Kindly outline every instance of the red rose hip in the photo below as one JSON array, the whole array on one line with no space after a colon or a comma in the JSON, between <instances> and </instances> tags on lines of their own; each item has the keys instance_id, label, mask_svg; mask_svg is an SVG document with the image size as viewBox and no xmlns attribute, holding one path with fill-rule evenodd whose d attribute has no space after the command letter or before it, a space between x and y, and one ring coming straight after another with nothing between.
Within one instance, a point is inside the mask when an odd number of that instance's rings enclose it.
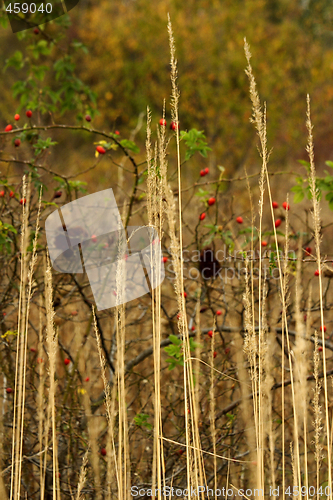
<instances>
[{"instance_id":1,"label":"red rose hip","mask_svg":"<svg viewBox=\"0 0 333 500\"><path fill-rule=\"evenodd\" d=\"M242 224L243 222L243 218L239 216L239 217L236 218L236 220L238 224Z\"/></svg>"},{"instance_id":2,"label":"red rose hip","mask_svg":"<svg viewBox=\"0 0 333 500\"><path fill-rule=\"evenodd\" d=\"M215 204L216 200L214 197L210 197L212 198L209 198L208 203L209 206L211 206Z\"/></svg>"},{"instance_id":3,"label":"red rose hip","mask_svg":"<svg viewBox=\"0 0 333 500\"><path fill-rule=\"evenodd\" d=\"M31 110L27 110L26 112L26 116L29 118L33 117L32 116L32 111Z\"/></svg>"},{"instance_id":4,"label":"red rose hip","mask_svg":"<svg viewBox=\"0 0 333 500\"><path fill-rule=\"evenodd\" d=\"M281 222L281 219L277 219L275 222L275 228L278 228L281 224L282 220Z\"/></svg>"},{"instance_id":5,"label":"red rose hip","mask_svg":"<svg viewBox=\"0 0 333 500\"><path fill-rule=\"evenodd\" d=\"M99 146L96 147L96 151L101 154L105 154L106 152L106 151L103 147L99 145Z\"/></svg>"}]
</instances>

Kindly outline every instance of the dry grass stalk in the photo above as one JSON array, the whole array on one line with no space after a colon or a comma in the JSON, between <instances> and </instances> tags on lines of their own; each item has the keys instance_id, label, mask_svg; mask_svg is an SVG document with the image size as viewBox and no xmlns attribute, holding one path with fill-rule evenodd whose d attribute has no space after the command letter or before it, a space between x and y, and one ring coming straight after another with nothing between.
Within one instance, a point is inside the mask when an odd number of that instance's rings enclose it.
<instances>
[{"instance_id":1,"label":"dry grass stalk","mask_svg":"<svg viewBox=\"0 0 333 500\"><path fill-rule=\"evenodd\" d=\"M290 372L292 397L294 420L293 419L294 428L293 426L294 434L294 457L295 477L298 481L298 487L301 488L300 458L299 448L298 415L299 410L296 399L295 391L294 368L292 362L295 358L294 353L291 349L286 319L286 314L283 314L283 322L286 326L286 336L288 353ZM286 311L290 303L288 258L289 254L289 212L287 209L286 214L286 221L284 257L283 276L283 286L281 295L284 297L284 304ZM289 205L289 198L287 194L287 202Z\"/></svg>"},{"instance_id":2,"label":"dry grass stalk","mask_svg":"<svg viewBox=\"0 0 333 500\"><path fill-rule=\"evenodd\" d=\"M262 414L263 420L266 424L263 428L264 435L267 436L269 447L269 454L270 486L275 487L276 479L275 474L276 466L274 457L275 445L275 434L273 430L273 414L272 410L273 406L273 400L272 387L274 384L274 379L272 369L274 357L273 344L275 339L272 334L269 334L267 320L267 311L266 307L268 291L267 286L267 277L265 277L263 291L262 312L263 340L261 348L263 375L263 380L262 387L264 406Z\"/></svg>"},{"instance_id":3,"label":"dry grass stalk","mask_svg":"<svg viewBox=\"0 0 333 500\"><path fill-rule=\"evenodd\" d=\"M195 393L193 381L193 374L184 297L183 260L182 225L181 169L180 152L179 121L178 113L179 91L177 85L177 62L175 56L175 45L170 18L168 14L168 24L169 42L171 57L171 81L172 85L171 104L172 119L175 124L175 131L177 151L178 189L179 241L176 236L175 219L175 207L173 194L171 189L164 177L165 196L167 203L167 211L171 244L170 246L172 254L175 277L175 288L179 312L178 327L183 340L184 372L185 425L186 433L187 457L187 486L190 490L191 487L197 488L205 483L203 463L203 457L201 451L198 423L198 417L194 402L195 402ZM193 438L193 454L190 450L190 443ZM187 409L190 408L191 416L190 420ZM162 161L166 166L166 160Z\"/></svg>"},{"instance_id":4,"label":"dry grass stalk","mask_svg":"<svg viewBox=\"0 0 333 500\"><path fill-rule=\"evenodd\" d=\"M10 500L15 500L20 498L21 473L21 445L22 439L21 432L24 416L23 386L25 382L23 378L24 372L24 362L26 346L26 336L24 330L26 319L26 290L28 271L28 259L27 250L29 237L28 230L28 212L27 208L24 204L22 207L21 254L20 289L18 319L17 354L16 358L15 379L14 407L13 426L12 457L13 463L11 473L11 481ZM22 187L23 196L27 198L27 188L26 179L24 175Z\"/></svg>"},{"instance_id":5,"label":"dry grass stalk","mask_svg":"<svg viewBox=\"0 0 333 500\"><path fill-rule=\"evenodd\" d=\"M0 404L0 498L4 498L2 499L6 500L8 499L8 497L3 477L2 473L4 457L3 442L4 444L4 432L3 417L5 412L6 400L5 395ZM4 388L6 385L6 378L3 374L0 380ZM4 395L6 394L4 390Z\"/></svg>"},{"instance_id":6,"label":"dry grass stalk","mask_svg":"<svg viewBox=\"0 0 333 500\"><path fill-rule=\"evenodd\" d=\"M308 132L308 141L306 149L308 153L310 162L309 178L308 180L312 197L313 209L313 215L314 231L316 254L317 267L320 271L319 280L320 313L322 334L324 385L325 411L326 434L327 440L327 451L328 485L332 485L332 464L330 434L329 411L328 397L326 358L324 327L323 297L322 270L320 248L321 238L320 207L317 188L316 187L316 174L314 160L314 149L313 136L312 132L313 128L311 121L310 104L310 98L307 94L307 117L306 124ZM332 500L332 489L330 486L330 500Z\"/></svg>"},{"instance_id":7,"label":"dry grass stalk","mask_svg":"<svg viewBox=\"0 0 333 500\"><path fill-rule=\"evenodd\" d=\"M84 500L84 496L82 494L82 490L85 484L86 480L87 469L89 449L88 448L83 458L83 460L80 471L79 480L77 490L76 500Z\"/></svg>"},{"instance_id":8,"label":"dry grass stalk","mask_svg":"<svg viewBox=\"0 0 333 500\"><path fill-rule=\"evenodd\" d=\"M302 257L302 235L299 241L297 256L296 272L295 309L296 330L295 353L297 376L295 383L296 399L296 403L300 417L299 424L299 434L303 434L304 446L304 464L303 468L304 472L304 484L306 488L306 494L308 498L309 487L307 455L307 425L308 411L307 411L309 399L308 395L306 378L309 370L309 352L307 343L305 337L305 328L302 321L301 308L301 303L303 291L301 276L302 271L301 267ZM303 421L303 433L302 432L302 428L301 421Z\"/></svg>"},{"instance_id":9,"label":"dry grass stalk","mask_svg":"<svg viewBox=\"0 0 333 500\"><path fill-rule=\"evenodd\" d=\"M154 432L153 455L152 489L155 490L157 481L158 494L158 498L161 498L162 484L162 479L165 487L165 473L163 449L160 376L161 372L161 352L160 348L161 338L161 287L152 288L152 318L153 340L154 380ZM158 130L158 142L155 146L155 150L154 161L152 161L151 138L151 116L148 109L147 118L147 133L146 148L148 167L147 189L148 219L148 224L156 229L159 239L162 240L162 230L164 219L164 209L163 198L164 184L161 178L157 175L158 163L165 165L166 142L165 133L165 126ZM153 283L157 279L161 272L161 263L160 259L156 259L156 246L151 246L151 262L157 262L157 266L153 267L151 278ZM163 106L163 120L165 117L165 100Z\"/></svg>"},{"instance_id":10,"label":"dry grass stalk","mask_svg":"<svg viewBox=\"0 0 333 500\"><path fill-rule=\"evenodd\" d=\"M292 469L293 485L295 487L297 487L297 478L298 480L297 474L295 468L295 459L293 447L293 443L291 440L290 444L290 448L291 464ZM296 499L298 495L295 495ZM293 490L294 492L294 489Z\"/></svg>"},{"instance_id":11,"label":"dry grass stalk","mask_svg":"<svg viewBox=\"0 0 333 500\"><path fill-rule=\"evenodd\" d=\"M313 358L314 360L314 375L315 381L314 396L312 402L314 417L313 425L315 430L313 444L315 445L315 449L314 454L316 462L316 491L320 490L319 489L320 483L320 469L322 461L325 457L323 453L323 446L321 443L322 419L322 412L320 403L321 381L319 378L319 370L320 358L318 350L319 345L318 342L318 333L315 329L315 338ZM316 496L319 498L319 495Z\"/></svg>"},{"instance_id":12,"label":"dry grass stalk","mask_svg":"<svg viewBox=\"0 0 333 500\"><path fill-rule=\"evenodd\" d=\"M255 124L260 141L261 148L260 152L262 159L263 169L265 173L273 226L275 245L278 250L277 235L273 210L271 191L267 165L269 156L267 151L266 134L266 112L262 113L259 96L256 88L256 84L252 69L250 62L251 55L249 47L245 39L245 53L248 64L246 71L250 84L250 95L252 103L252 107L253 111L252 120ZM287 342L289 367L291 376L291 382L293 397L293 405L294 415L296 411L293 382L293 368L291 358L287 316L288 299L287 294L287 263L285 260L284 273L282 273L280 254L277 250L277 262L279 271L280 291L280 295L282 307L282 347L281 351L282 369L282 428L282 480L283 500L285 497L285 429L285 410L284 369L284 333L285 331ZM286 230L285 255L288 255L288 230ZM297 460L298 466L299 469L299 460Z\"/></svg>"},{"instance_id":13,"label":"dry grass stalk","mask_svg":"<svg viewBox=\"0 0 333 500\"><path fill-rule=\"evenodd\" d=\"M37 241L40 228L39 225L41 209L41 200L42 190L40 193L36 224L35 237L33 241L33 248L30 263L28 266L29 258L28 249L30 233L28 229L31 192L31 176L29 175L28 182L28 186L24 175L22 184L23 198L27 198L27 203L22 205L21 261L21 273L18 324L17 350L15 374L14 410L13 429L12 455L14 462L11 472L11 484L10 497L15 499L20 497L20 490L22 470L22 457L25 401L25 394L27 343L28 325L30 306L30 302L32 298L33 278L34 269L37 262Z\"/></svg>"},{"instance_id":14,"label":"dry grass stalk","mask_svg":"<svg viewBox=\"0 0 333 500\"><path fill-rule=\"evenodd\" d=\"M131 488L129 451L128 434L128 424L126 398L125 375L125 294L126 268L124 259L117 260L116 279L116 293L121 305L117 305L115 314L116 320L116 334L117 356L115 370L115 374L117 382L118 398L118 416L119 420L118 437L118 454L119 492L118 490L119 500L124 500ZM119 255L123 246L123 235L121 231L119 241Z\"/></svg>"},{"instance_id":15,"label":"dry grass stalk","mask_svg":"<svg viewBox=\"0 0 333 500\"><path fill-rule=\"evenodd\" d=\"M55 329L54 320L53 296L52 279L52 268L49 259L47 259L47 266L45 274L45 300L47 321L46 336L46 345L48 353L49 363L49 375L50 383L48 399L48 411L51 415L52 441L52 454L53 476L53 496L54 500L60 500L60 484L59 477L58 454L58 447L56 427L56 407L55 400L57 383L55 379L56 367L56 363L58 351L58 333Z\"/></svg>"},{"instance_id":16,"label":"dry grass stalk","mask_svg":"<svg viewBox=\"0 0 333 500\"><path fill-rule=\"evenodd\" d=\"M214 463L214 491L216 492L217 488L217 471L216 448L216 439L215 416L215 405L214 382L214 345L215 335L213 334L211 341L211 353L210 360L211 364L210 377L210 388L209 392L210 404L209 410L210 428L212 441L213 445ZM215 333L216 324L214 320L213 333ZM216 493L215 497L216 500Z\"/></svg>"},{"instance_id":17,"label":"dry grass stalk","mask_svg":"<svg viewBox=\"0 0 333 500\"><path fill-rule=\"evenodd\" d=\"M258 348L257 347L257 340L256 338L254 320L253 293L251 294L249 271L249 262L248 257L246 257L245 264L245 291L243 295L244 309L244 327L245 331L244 338L244 345L243 350L247 357L250 367L252 389L254 410L255 428L257 432L258 426L258 413L257 408L258 404L257 393L257 382L258 378L257 371L257 364L256 357ZM256 445L259 446L258 439L258 434L256 431Z\"/></svg>"},{"instance_id":18,"label":"dry grass stalk","mask_svg":"<svg viewBox=\"0 0 333 500\"><path fill-rule=\"evenodd\" d=\"M91 413L90 399L88 394L84 392L83 397L83 403L86 417L87 421L87 425L89 440L89 447L91 450L91 464L93 472L96 495L96 500L102 499L99 457L98 441L99 427L98 422L101 418ZM88 456L88 449L84 457ZM83 464L82 465L80 475L81 477Z\"/></svg>"},{"instance_id":19,"label":"dry grass stalk","mask_svg":"<svg viewBox=\"0 0 333 500\"><path fill-rule=\"evenodd\" d=\"M245 71L249 79L250 85L250 96L252 103L252 116L251 120L255 125L260 141L260 155L262 159L262 165L259 183L260 198L259 201L259 239L261 242L264 195L265 178L267 170L267 165L269 157L267 149L266 116L266 108L262 112L259 96L256 89L256 85L251 66L250 61L251 56L248 44L245 39L244 43L245 53L248 65ZM264 458L263 451L264 445L263 441L264 437L262 413L262 366L261 346L263 339L261 310L262 290L261 292L262 270L261 266L262 258L262 248L260 244L259 251L259 276L258 280L259 310L258 324L259 328L258 339L258 389L259 397L257 411L258 409L258 424L257 431L258 435L257 458L257 487L264 490Z\"/></svg>"},{"instance_id":20,"label":"dry grass stalk","mask_svg":"<svg viewBox=\"0 0 333 500\"><path fill-rule=\"evenodd\" d=\"M44 424L45 416L44 393L45 387L46 375L44 367L44 363L39 363L39 382L37 400L38 429L39 448L41 453L44 447ZM47 454L47 448L44 453L40 454L39 468L40 488L41 491L40 495L42 500L44 499L45 491L45 476L46 470L44 466L44 462ZM42 296L40 296L39 323L38 355L38 359L41 360L43 353L43 332L42 309L43 303Z\"/></svg>"},{"instance_id":21,"label":"dry grass stalk","mask_svg":"<svg viewBox=\"0 0 333 500\"><path fill-rule=\"evenodd\" d=\"M246 304L244 308L244 317L246 325L242 325L246 332L244 341L242 346L240 335L237 342L236 351L238 370L238 375L242 397L242 415L249 448L251 461L255 463L256 445L255 434L252 429L258 430L255 424L255 419L257 414L253 415L253 409L258 407L258 402L256 384L257 379L255 374L256 370L256 352L257 348L256 343L254 310L254 282L251 278L251 294L249 286L249 261L246 257L246 288L244 297ZM244 168L245 172L246 182L250 205L251 221L252 232L251 233L251 247L250 254L254 256L254 242L255 214L249 180L246 168ZM248 371L245 367L244 353L247 356L250 363L250 369L251 385L254 402L252 404L249 398L249 388L246 389L248 378ZM255 487L255 482L253 476L249 473L248 481L249 487ZM253 276L253 259L251 259L250 268L250 275ZM242 472L242 477L245 478L245 468Z\"/></svg>"},{"instance_id":22,"label":"dry grass stalk","mask_svg":"<svg viewBox=\"0 0 333 500\"><path fill-rule=\"evenodd\" d=\"M93 308L93 323L100 363L101 371L101 375L104 385L106 412L108 424L108 436L110 444L112 448L112 454L107 448L107 461L108 465L107 476L107 486L108 500L111 500L111 490L112 482L111 471L115 471L117 490L121 490L120 480L121 482L121 476L119 472L119 464L117 458L115 446L114 431L115 406L117 386L114 382L113 386L112 393L107 379L106 370L106 361L102 349L100 336L97 325L95 313ZM91 445L93 445L92 441Z\"/></svg>"}]
</instances>

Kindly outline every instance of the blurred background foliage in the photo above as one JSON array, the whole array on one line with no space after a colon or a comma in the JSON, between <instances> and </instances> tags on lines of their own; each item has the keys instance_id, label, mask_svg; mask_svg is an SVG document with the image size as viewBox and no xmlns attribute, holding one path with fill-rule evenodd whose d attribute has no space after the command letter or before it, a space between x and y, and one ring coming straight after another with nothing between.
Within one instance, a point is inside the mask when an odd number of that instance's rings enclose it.
<instances>
[{"instance_id":1,"label":"blurred background foliage","mask_svg":"<svg viewBox=\"0 0 333 500\"><path fill-rule=\"evenodd\" d=\"M127 137L137 124L139 115L146 112L147 104L152 109L153 119L157 125L162 113L163 99L167 101L166 118L170 122L169 98L171 89L167 21L167 12L171 17L175 37L179 67L180 107L180 129L187 130L194 128L204 131L212 151L209 155L209 165L212 170L222 164L230 175L243 174L244 164L249 171L258 169L257 141L253 126L249 122L251 109L245 72L244 37L249 41L253 56L252 63L259 85L260 96L267 104L268 144L275 149L271 159L271 169L284 170L294 165L297 159L306 158L305 107L307 92L311 97L318 171L325 160L332 160L333 48L333 3L328 0L246 0L160 0L154 3L148 0L98 1L81 0L78 6L70 12L71 23L64 17L55 22L46 24L37 36L30 29L14 36L8 26L1 28L0 58L3 64L18 51L22 52L24 65L8 68L1 73L1 120L4 126L12 121L13 114L18 110L18 98L13 98L12 86L32 75L32 66L45 66L44 73L36 79L36 94L47 87L56 93L60 77L62 90L67 83L70 88L65 105L59 101L44 113L43 121L62 123L75 124L87 112L93 115L92 127L107 131L119 130L122 137ZM90 137L80 132L60 136L56 131L53 136L59 143L52 154L59 165L77 172L91 164L95 156ZM105 166L97 173L85 179L99 185L107 178L115 180L114 174L106 171ZM145 120L135 139L145 160ZM42 41L51 49L36 60L32 48ZM29 94L23 108L33 107L42 111L39 101L29 102ZM193 169L200 168L202 157L191 163ZM59 65L66 67L59 77Z\"/></svg>"}]
</instances>

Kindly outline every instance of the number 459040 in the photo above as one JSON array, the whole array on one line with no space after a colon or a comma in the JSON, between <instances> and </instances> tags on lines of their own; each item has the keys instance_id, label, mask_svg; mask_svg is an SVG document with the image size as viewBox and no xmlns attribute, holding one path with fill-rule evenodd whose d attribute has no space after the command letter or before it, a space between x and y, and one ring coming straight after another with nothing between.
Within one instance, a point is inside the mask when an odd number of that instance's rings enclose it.
<instances>
[{"instance_id":1,"label":"number 459040","mask_svg":"<svg viewBox=\"0 0 333 500\"><path fill-rule=\"evenodd\" d=\"M50 3L45 4L45 10L43 2L37 9L37 5L34 3L21 3L23 4L18 3L14 3L13 5L13 9L12 10L12 5L11 3L6 7L6 11L10 13L14 13L18 14L21 12L25 14L29 12L30 13L40 12L44 13L44 9L46 13L51 13L52 11L52 4Z\"/></svg>"}]
</instances>

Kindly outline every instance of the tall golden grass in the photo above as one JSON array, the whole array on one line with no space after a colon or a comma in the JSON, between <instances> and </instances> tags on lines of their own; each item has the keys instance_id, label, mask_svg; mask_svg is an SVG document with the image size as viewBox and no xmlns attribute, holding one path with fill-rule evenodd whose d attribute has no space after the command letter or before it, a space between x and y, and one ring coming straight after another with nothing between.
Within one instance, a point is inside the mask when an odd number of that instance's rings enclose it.
<instances>
[{"instance_id":1,"label":"tall golden grass","mask_svg":"<svg viewBox=\"0 0 333 500\"><path fill-rule=\"evenodd\" d=\"M116 308L106 326L108 347L115 361L115 373L111 370L106 358L96 312L92 306L90 323L84 322L76 333L76 345L79 355L74 354L73 370L60 390L61 373L59 345L61 333L55 322L52 270L49 260L38 253L39 210L32 254L27 251L29 240L29 203L22 210L21 255L21 276L15 357L15 384L11 426L11 450L1 448L3 472L0 476L0 499L18 500L22 498L59 499L131 499L133 485L153 491L154 498L168 498L162 488L171 486L198 492L200 498L206 498L207 487L213 489L213 498L233 496L216 492L225 488L243 498L268 497L279 488L278 497L333 498L325 487L332 484L332 414L329 403L332 392L328 374L329 358L324 330L323 258L320 251L321 237L320 207L315 181L314 144L308 96L306 105L307 147L310 162L309 179L312 196L313 229L316 251L315 262L320 272L318 286L321 339L311 323L312 289L304 298L302 236L298 242L296 268L291 272L289 256L290 246L289 212L287 211L283 255L277 254L278 283L274 289L262 267L265 257L259 244L259 271L257 285L254 280L254 259L245 256L245 273L232 289L216 281L191 283L194 300L193 309L189 313L184 295L185 287L183 254L184 238L181 139L178 125L175 130L177 176L176 187L170 181L169 151L171 139L167 139L164 126L157 129L157 142L152 144L151 111L147 108L147 224L155 228L161 240L168 239L174 274L173 287L168 282L150 292L150 324L140 329L140 309L129 312L124 304ZM250 47L245 40L246 71L252 108L252 121L257 131L262 164L259 180L258 212L246 173L252 227L258 226L258 241L262 240L265 211L269 205L275 247L281 246L282 240L275 226L266 127L267 106L261 104L251 64ZM38 367L35 385L36 416L26 405L26 391L31 389L29 379L28 343L34 284L34 271L42 262L45 276L44 300L39 296ZM170 318L166 321L164 305L170 302L175 295L177 320L174 332L181 341L183 365L166 374L161 346L170 332ZM200 309L203 291L209 287L209 300L224 297L226 324L213 319L212 337L206 356L202 332L207 331ZM173 123L179 125L179 97L176 50L170 17L168 23L171 58L171 112ZM138 372L127 370L127 352L139 333L149 335L145 368ZM97 406L94 402L92 379L85 385L76 378L78 386L73 389L70 382L79 369L102 381L103 397ZM225 347L224 333L229 335L235 361L231 364L226 352L219 366L214 358L219 334ZM1 402L1 441L6 442L5 427L10 406L6 393ZM150 411L152 429L134 424L131 405L136 414ZM36 441L24 446L25 436L37 421ZM66 433L78 443L76 456L66 446ZM117 272L117 289L121 292L124 273L120 262ZM32 181L24 179L23 185L28 201ZM91 325L93 330L88 352L83 353ZM293 307L295 332L291 331L289 314ZM305 325L301 315L306 300L307 320ZM193 354L190 340L194 335L196 343ZM234 308L234 314L227 315L228 308ZM127 326L127 314L133 327ZM253 237L250 246L254 250Z\"/></svg>"}]
</instances>

